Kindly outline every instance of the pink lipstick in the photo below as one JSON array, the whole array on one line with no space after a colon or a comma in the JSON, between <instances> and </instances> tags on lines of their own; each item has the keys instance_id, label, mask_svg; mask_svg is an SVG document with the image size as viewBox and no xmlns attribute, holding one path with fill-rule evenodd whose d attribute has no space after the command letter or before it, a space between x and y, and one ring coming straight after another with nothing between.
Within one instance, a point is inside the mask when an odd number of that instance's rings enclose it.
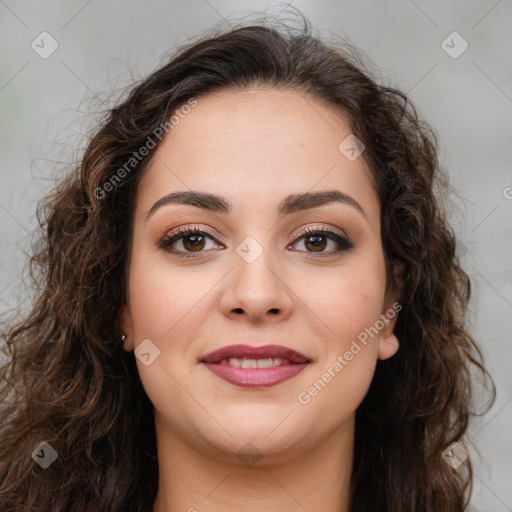
<instances>
[{"instance_id":1,"label":"pink lipstick","mask_svg":"<svg viewBox=\"0 0 512 512\"><path fill-rule=\"evenodd\" d=\"M312 362L307 356L287 347L276 345L268 345L260 347L254 347L246 345L231 345L217 350L203 357L201 361L213 374L237 386L248 388L263 388L276 385L295 376L305 369Z\"/></svg>"}]
</instances>

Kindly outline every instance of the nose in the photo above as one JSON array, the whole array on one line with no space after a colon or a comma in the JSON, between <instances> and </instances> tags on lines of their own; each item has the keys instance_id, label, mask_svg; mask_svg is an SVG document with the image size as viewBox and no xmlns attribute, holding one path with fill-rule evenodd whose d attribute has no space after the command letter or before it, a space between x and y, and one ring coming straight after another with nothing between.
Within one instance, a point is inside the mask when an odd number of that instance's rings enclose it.
<instances>
[{"instance_id":1,"label":"nose","mask_svg":"<svg viewBox=\"0 0 512 512\"><path fill-rule=\"evenodd\" d=\"M235 268L230 272L221 304L223 314L235 319L244 319L252 323L275 321L282 321L290 316L293 305L293 293L281 268L277 269L274 255L268 251L264 251L259 257L251 262L247 261L235 254L233 256Z\"/></svg>"}]
</instances>

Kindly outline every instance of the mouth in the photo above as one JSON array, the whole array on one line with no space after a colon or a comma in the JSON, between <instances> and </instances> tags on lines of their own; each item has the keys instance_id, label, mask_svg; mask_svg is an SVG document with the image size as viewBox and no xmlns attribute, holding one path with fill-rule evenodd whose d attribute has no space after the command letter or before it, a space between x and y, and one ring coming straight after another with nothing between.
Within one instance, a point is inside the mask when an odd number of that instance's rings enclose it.
<instances>
[{"instance_id":1,"label":"mouth","mask_svg":"<svg viewBox=\"0 0 512 512\"><path fill-rule=\"evenodd\" d=\"M312 362L309 357L290 348L278 345L268 345L261 347L253 347L246 345L232 345L217 350L203 357L199 362L203 364L216 376L237 386L248 388L263 388L275 385L291 378L303 371Z\"/></svg>"}]
</instances>

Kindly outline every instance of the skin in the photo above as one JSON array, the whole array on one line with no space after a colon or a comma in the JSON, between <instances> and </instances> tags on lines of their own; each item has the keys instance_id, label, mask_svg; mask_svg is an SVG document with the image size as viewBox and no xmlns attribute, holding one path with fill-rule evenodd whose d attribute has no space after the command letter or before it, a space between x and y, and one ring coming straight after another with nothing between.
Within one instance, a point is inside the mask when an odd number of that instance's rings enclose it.
<instances>
[{"instance_id":1,"label":"skin","mask_svg":"<svg viewBox=\"0 0 512 512\"><path fill-rule=\"evenodd\" d=\"M154 406L160 477L154 512L307 511L348 512L356 410L370 386L377 360L392 357L400 345L393 331L398 313L364 346L307 404L299 403L298 394L311 388L362 333L393 307L396 297L386 295L385 265L381 241L379 200L362 156L350 162L337 147L351 132L342 115L313 97L287 90L255 88L243 91L224 91L199 97L198 103L172 130L157 149L139 185L134 215L132 249L128 271L128 302L121 315L125 336L124 350L131 351L148 338L161 352L148 367L136 358L140 379ZM198 360L219 347L239 343L252 345L281 344L307 355L313 362L297 376L264 390L241 388L216 377ZM287 195L337 189L358 201L367 217L350 205L336 202L279 217L277 207ZM191 190L218 194L234 205L231 213L212 212L191 205L168 204L159 208L146 220L147 214L156 201L171 192ZM179 258L179 254L195 251L189 235L165 249L158 246L161 239L181 225L211 230L216 239L205 238L198 259ZM336 241L324 237L316 252L310 237L297 238L300 227L323 228L326 224L349 238L355 247L340 253ZM249 264L235 250L250 235L264 251ZM252 447L254 458L242 460L238 451Z\"/></svg>"}]
</instances>

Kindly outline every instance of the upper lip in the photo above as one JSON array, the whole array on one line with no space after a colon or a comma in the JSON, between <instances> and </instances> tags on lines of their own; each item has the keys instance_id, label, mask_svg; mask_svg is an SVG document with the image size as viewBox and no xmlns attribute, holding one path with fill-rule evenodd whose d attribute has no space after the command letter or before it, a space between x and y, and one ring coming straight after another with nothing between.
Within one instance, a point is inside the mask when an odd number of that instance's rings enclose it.
<instances>
[{"instance_id":1,"label":"upper lip","mask_svg":"<svg viewBox=\"0 0 512 512\"><path fill-rule=\"evenodd\" d=\"M257 347L246 345L229 345L216 350L201 358L201 362L214 363L218 363L223 360L231 358L263 359L268 358L279 358L286 359L292 363L307 363L311 361L307 356L287 347L278 345L268 345Z\"/></svg>"}]
</instances>

